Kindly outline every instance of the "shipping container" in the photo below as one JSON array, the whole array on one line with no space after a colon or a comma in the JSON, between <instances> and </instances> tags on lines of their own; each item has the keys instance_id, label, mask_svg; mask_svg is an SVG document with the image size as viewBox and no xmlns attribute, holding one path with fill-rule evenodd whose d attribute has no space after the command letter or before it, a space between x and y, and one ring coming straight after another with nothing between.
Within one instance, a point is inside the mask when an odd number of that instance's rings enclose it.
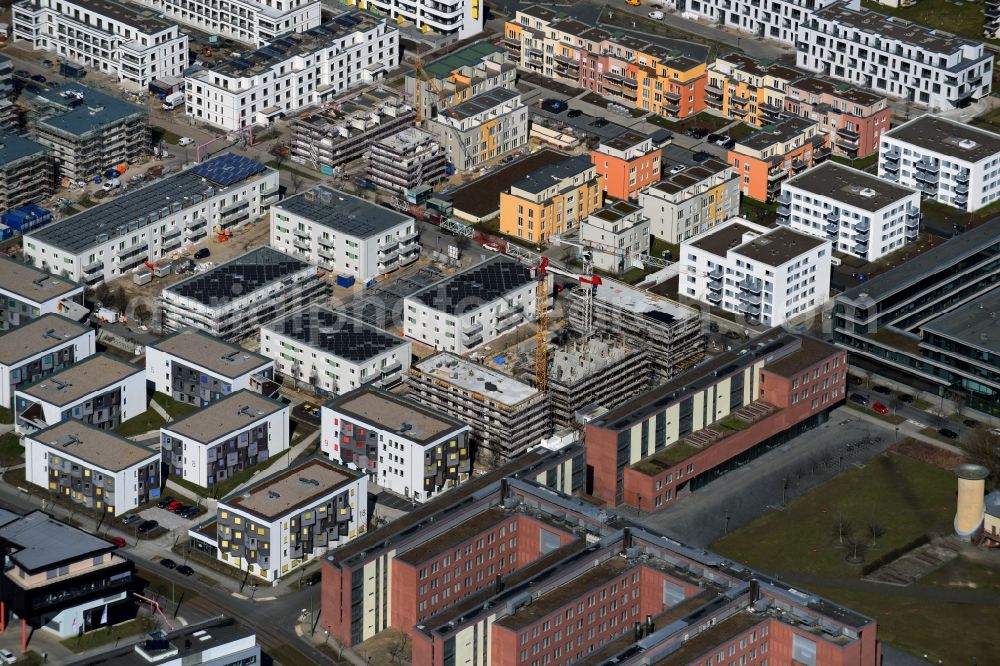
<instances>
[{"instance_id":1,"label":"shipping container","mask_svg":"<svg viewBox=\"0 0 1000 666\"><path fill-rule=\"evenodd\" d=\"M133 280L134 284L139 285L144 285L150 282L153 277L153 273L146 268L142 268L133 274Z\"/></svg>"},{"instance_id":2,"label":"shipping container","mask_svg":"<svg viewBox=\"0 0 1000 666\"><path fill-rule=\"evenodd\" d=\"M353 286L355 282L355 277L348 275L338 275L336 279L337 285L344 288L349 288Z\"/></svg>"},{"instance_id":3,"label":"shipping container","mask_svg":"<svg viewBox=\"0 0 1000 666\"><path fill-rule=\"evenodd\" d=\"M5 213L0 220L5 225L18 233L23 233L42 226L52 221L52 216L51 212L38 206L37 204L29 204L21 208Z\"/></svg>"}]
</instances>

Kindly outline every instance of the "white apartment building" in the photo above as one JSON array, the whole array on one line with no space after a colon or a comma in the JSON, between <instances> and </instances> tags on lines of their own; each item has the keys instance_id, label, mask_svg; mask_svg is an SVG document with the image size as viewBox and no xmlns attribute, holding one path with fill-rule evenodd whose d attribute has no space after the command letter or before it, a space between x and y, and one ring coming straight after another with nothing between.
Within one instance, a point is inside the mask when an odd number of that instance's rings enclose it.
<instances>
[{"instance_id":1,"label":"white apartment building","mask_svg":"<svg viewBox=\"0 0 1000 666\"><path fill-rule=\"evenodd\" d=\"M426 122L427 129L439 139L446 152L449 161L460 171L472 170L490 160L523 147L528 143L529 131L528 109L522 102L520 93L506 88L494 88L453 107Z\"/></svg>"},{"instance_id":2,"label":"white apartment building","mask_svg":"<svg viewBox=\"0 0 1000 666\"><path fill-rule=\"evenodd\" d=\"M199 67L185 76L187 116L227 130L235 130L254 125L267 126L274 120L308 106L320 105L333 99L354 86L374 81L399 65L399 29L384 20L357 12L343 14L326 23L298 33L283 34L257 50L236 56L209 69Z\"/></svg>"},{"instance_id":3,"label":"white apartment building","mask_svg":"<svg viewBox=\"0 0 1000 666\"><path fill-rule=\"evenodd\" d=\"M795 44L799 27L803 22L808 22L814 11L839 0L687 0L682 13L683 17L712 22L713 24L732 28L751 35L788 44ZM847 0L846 5L856 8L860 6L859 0Z\"/></svg>"},{"instance_id":4,"label":"white apartment building","mask_svg":"<svg viewBox=\"0 0 1000 666\"><path fill-rule=\"evenodd\" d=\"M136 91L146 91L153 80L166 77L180 77L188 64L188 37L179 30L176 24L142 10L110 0L95 2L87 0L23 0L12 5L13 39L29 41L33 50L43 50L107 75L116 77L123 87Z\"/></svg>"},{"instance_id":5,"label":"white apartment building","mask_svg":"<svg viewBox=\"0 0 1000 666\"><path fill-rule=\"evenodd\" d=\"M86 311L83 305L83 286L17 261L0 254L0 331L10 329L45 314L58 313L75 319L77 311L82 316Z\"/></svg>"},{"instance_id":6,"label":"white apartment building","mask_svg":"<svg viewBox=\"0 0 1000 666\"><path fill-rule=\"evenodd\" d=\"M486 8L484 0L345 0L346 4L376 10L399 23L410 22L423 31L452 36L456 40L462 40L480 33L483 29Z\"/></svg>"},{"instance_id":7,"label":"white apartment building","mask_svg":"<svg viewBox=\"0 0 1000 666\"><path fill-rule=\"evenodd\" d=\"M247 390L239 390L179 420L169 422L160 428L161 460L168 474L205 488L209 488L261 463L271 459L289 449L289 406Z\"/></svg>"},{"instance_id":8,"label":"white apartment building","mask_svg":"<svg viewBox=\"0 0 1000 666\"><path fill-rule=\"evenodd\" d=\"M88 286L124 275L145 262L159 262L183 247L189 247L213 232L237 228L263 215L267 207L279 195L278 172L251 159L233 154L224 154L143 187L129 191L103 203L25 234L24 247L25 261L48 272L81 282Z\"/></svg>"},{"instance_id":9,"label":"white apartment building","mask_svg":"<svg viewBox=\"0 0 1000 666\"><path fill-rule=\"evenodd\" d=\"M321 24L321 2L317 0L231 0L227 2L215 2L211 0L134 0L138 4L152 8L164 17L210 34L257 46L263 46L280 35L291 32L302 32Z\"/></svg>"},{"instance_id":10,"label":"white apartment building","mask_svg":"<svg viewBox=\"0 0 1000 666\"><path fill-rule=\"evenodd\" d=\"M271 247L341 275L354 277L366 283L379 275L385 274L416 261L420 254L419 235L414 218L324 185L319 185L306 192L284 200L272 207Z\"/></svg>"},{"instance_id":11,"label":"white apartment building","mask_svg":"<svg viewBox=\"0 0 1000 666\"><path fill-rule=\"evenodd\" d=\"M594 268L616 274L622 273L633 267L633 260L639 261L639 255L648 254L650 243L650 223L640 206L621 200L617 200L592 213L581 223L579 238L581 244L590 249Z\"/></svg>"},{"instance_id":12,"label":"white apartment building","mask_svg":"<svg viewBox=\"0 0 1000 666\"><path fill-rule=\"evenodd\" d=\"M900 186L867 173L832 162L825 162L783 183L778 201L777 222L792 229L829 240L835 250L873 261L917 239L920 219L920 195L916 190Z\"/></svg>"},{"instance_id":13,"label":"white apartment building","mask_svg":"<svg viewBox=\"0 0 1000 666\"><path fill-rule=\"evenodd\" d=\"M367 474L370 481L401 496L423 502L467 480L471 472L470 426L445 414L397 394L365 387L328 401L322 408L321 450L330 458Z\"/></svg>"},{"instance_id":14,"label":"white apartment building","mask_svg":"<svg viewBox=\"0 0 1000 666\"><path fill-rule=\"evenodd\" d=\"M990 95L992 80L993 56L981 43L866 9L857 9L838 3L816 11L810 21L802 23L798 32L796 64L800 67L855 84L863 88L935 109L954 109Z\"/></svg>"},{"instance_id":15,"label":"white apartment building","mask_svg":"<svg viewBox=\"0 0 1000 666\"><path fill-rule=\"evenodd\" d=\"M922 196L971 212L1000 199L1000 135L968 124L932 115L924 115L907 122L883 134L880 143L878 169L879 177L920 191Z\"/></svg>"},{"instance_id":16,"label":"white apartment building","mask_svg":"<svg viewBox=\"0 0 1000 666\"><path fill-rule=\"evenodd\" d=\"M824 304L829 298L832 246L830 241L784 227L770 229L738 218L680 244L679 294L743 316L748 323L778 326L799 315Z\"/></svg>"},{"instance_id":17,"label":"white apartment building","mask_svg":"<svg viewBox=\"0 0 1000 666\"><path fill-rule=\"evenodd\" d=\"M462 354L499 337L521 324L535 319L537 284L531 270L520 263L504 256L498 255L417 291L403 300L403 335L437 349Z\"/></svg>"},{"instance_id":18,"label":"white apartment building","mask_svg":"<svg viewBox=\"0 0 1000 666\"><path fill-rule=\"evenodd\" d=\"M274 378L274 362L265 357L214 337L194 328L185 328L146 346L146 377L156 391L182 403L202 407L244 389L256 390L265 382Z\"/></svg>"},{"instance_id":19,"label":"white apartment building","mask_svg":"<svg viewBox=\"0 0 1000 666\"><path fill-rule=\"evenodd\" d=\"M67 420L47 429L28 435L23 439L25 450L25 479L30 483L87 508L117 516L145 504L160 496L160 468L159 453L114 433L72 420Z\"/></svg>"},{"instance_id":20,"label":"white apartment building","mask_svg":"<svg viewBox=\"0 0 1000 666\"><path fill-rule=\"evenodd\" d=\"M651 235L675 244L704 232L739 214L740 197L739 188L739 175L732 165L714 158L696 161L692 151L674 145L663 150L662 169L662 180L640 191L638 201L645 217L649 218Z\"/></svg>"},{"instance_id":21,"label":"white apartment building","mask_svg":"<svg viewBox=\"0 0 1000 666\"><path fill-rule=\"evenodd\" d=\"M364 385L383 387L395 386L401 382L411 363L411 342L342 313L313 305L260 329L260 353L273 360L278 373L294 381L309 386L323 395L340 395Z\"/></svg>"},{"instance_id":22,"label":"white apartment building","mask_svg":"<svg viewBox=\"0 0 1000 666\"><path fill-rule=\"evenodd\" d=\"M87 325L70 320L56 314L48 314L0 334L0 407L10 408L17 389L45 378L95 353L96 337L95 331Z\"/></svg>"}]
</instances>

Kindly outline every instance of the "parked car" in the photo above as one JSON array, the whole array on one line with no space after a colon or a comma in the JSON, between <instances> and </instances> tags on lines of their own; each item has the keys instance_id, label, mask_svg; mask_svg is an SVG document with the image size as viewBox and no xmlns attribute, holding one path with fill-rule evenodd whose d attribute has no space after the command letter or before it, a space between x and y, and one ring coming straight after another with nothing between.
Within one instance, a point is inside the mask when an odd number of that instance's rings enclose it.
<instances>
[{"instance_id":1,"label":"parked car","mask_svg":"<svg viewBox=\"0 0 1000 666\"><path fill-rule=\"evenodd\" d=\"M140 516L137 514L131 514L124 517L121 521L123 525L128 525L140 519Z\"/></svg>"},{"instance_id":2,"label":"parked car","mask_svg":"<svg viewBox=\"0 0 1000 666\"><path fill-rule=\"evenodd\" d=\"M938 433L943 437L954 440L958 438L958 433L948 428L939 428Z\"/></svg>"},{"instance_id":3,"label":"parked car","mask_svg":"<svg viewBox=\"0 0 1000 666\"><path fill-rule=\"evenodd\" d=\"M177 572L185 576L190 576L194 574L194 570L189 566L185 565L181 565L176 568Z\"/></svg>"},{"instance_id":4,"label":"parked car","mask_svg":"<svg viewBox=\"0 0 1000 666\"><path fill-rule=\"evenodd\" d=\"M736 139L730 138L729 140L725 142L725 143L721 145L728 150L733 150L731 149L735 148L737 142Z\"/></svg>"},{"instance_id":5,"label":"parked car","mask_svg":"<svg viewBox=\"0 0 1000 666\"><path fill-rule=\"evenodd\" d=\"M109 539L112 544L119 548L124 548L127 544L126 540L122 537L116 536Z\"/></svg>"},{"instance_id":6,"label":"parked car","mask_svg":"<svg viewBox=\"0 0 1000 666\"><path fill-rule=\"evenodd\" d=\"M720 138L720 134L711 133L706 137L706 141L710 143L714 143Z\"/></svg>"},{"instance_id":7,"label":"parked car","mask_svg":"<svg viewBox=\"0 0 1000 666\"><path fill-rule=\"evenodd\" d=\"M853 376L849 376L849 384L855 386L861 385L863 383L863 379L859 377L851 375Z\"/></svg>"},{"instance_id":8,"label":"parked car","mask_svg":"<svg viewBox=\"0 0 1000 666\"><path fill-rule=\"evenodd\" d=\"M171 503L175 501L175 498L172 496L166 496L157 504L158 508L165 508Z\"/></svg>"},{"instance_id":9,"label":"parked car","mask_svg":"<svg viewBox=\"0 0 1000 666\"><path fill-rule=\"evenodd\" d=\"M174 514L180 514L187 509L191 507L184 503L180 503L171 510Z\"/></svg>"},{"instance_id":10,"label":"parked car","mask_svg":"<svg viewBox=\"0 0 1000 666\"><path fill-rule=\"evenodd\" d=\"M912 395L905 393L901 393L898 398L900 402L907 404L913 403L914 399Z\"/></svg>"},{"instance_id":11,"label":"parked car","mask_svg":"<svg viewBox=\"0 0 1000 666\"><path fill-rule=\"evenodd\" d=\"M887 406L879 402L875 402L872 406L872 410L880 414L888 414L889 410Z\"/></svg>"},{"instance_id":12,"label":"parked car","mask_svg":"<svg viewBox=\"0 0 1000 666\"><path fill-rule=\"evenodd\" d=\"M46 77L40 74L30 76L31 80L36 82L39 83L46 83L47 80Z\"/></svg>"},{"instance_id":13,"label":"parked car","mask_svg":"<svg viewBox=\"0 0 1000 666\"><path fill-rule=\"evenodd\" d=\"M16 663L17 659L13 653L8 650L4 649L0 649L0 663L7 664L12 664Z\"/></svg>"},{"instance_id":14,"label":"parked car","mask_svg":"<svg viewBox=\"0 0 1000 666\"><path fill-rule=\"evenodd\" d=\"M186 519L190 519L198 515L199 511L199 507L191 506L185 509L180 515Z\"/></svg>"},{"instance_id":15,"label":"parked car","mask_svg":"<svg viewBox=\"0 0 1000 666\"><path fill-rule=\"evenodd\" d=\"M182 146L186 146L194 144L194 139L187 137L181 137L178 141L177 145Z\"/></svg>"},{"instance_id":16,"label":"parked car","mask_svg":"<svg viewBox=\"0 0 1000 666\"><path fill-rule=\"evenodd\" d=\"M953 224L953 230L957 232L957 233L961 233L965 232L966 228L965 225L960 224L956 223L957 224Z\"/></svg>"},{"instance_id":17,"label":"parked car","mask_svg":"<svg viewBox=\"0 0 1000 666\"><path fill-rule=\"evenodd\" d=\"M169 558L165 558L160 560L161 565L168 569L175 569L177 566L176 562Z\"/></svg>"},{"instance_id":18,"label":"parked car","mask_svg":"<svg viewBox=\"0 0 1000 666\"><path fill-rule=\"evenodd\" d=\"M154 529L159 526L158 521L154 520L146 520L138 526L137 531L144 534Z\"/></svg>"},{"instance_id":19,"label":"parked car","mask_svg":"<svg viewBox=\"0 0 1000 666\"><path fill-rule=\"evenodd\" d=\"M887 387L881 385L877 385L870 389L874 392L885 395L891 395L891 390Z\"/></svg>"},{"instance_id":20,"label":"parked car","mask_svg":"<svg viewBox=\"0 0 1000 666\"><path fill-rule=\"evenodd\" d=\"M716 139L713 142L709 137L709 141L719 146L723 146L728 143L731 139L728 135L722 134L724 135L718 135Z\"/></svg>"},{"instance_id":21,"label":"parked car","mask_svg":"<svg viewBox=\"0 0 1000 666\"><path fill-rule=\"evenodd\" d=\"M663 11L652 11L648 13L648 17L655 20L663 20L665 15Z\"/></svg>"},{"instance_id":22,"label":"parked car","mask_svg":"<svg viewBox=\"0 0 1000 666\"><path fill-rule=\"evenodd\" d=\"M165 507L166 509L167 510L172 512L176 507L181 505L183 504L181 501L177 500L173 500Z\"/></svg>"},{"instance_id":23,"label":"parked car","mask_svg":"<svg viewBox=\"0 0 1000 666\"><path fill-rule=\"evenodd\" d=\"M709 331L713 333L717 333L719 332L719 328L718 324L714 322L710 322L709 325Z\"/></svg>"},{"instance_id":24,"label":"parked car","mask_svg":"<svg viewBox=\"0 0 1000 666\"><path fill-rule=\"evenodd\" d=\"M851 401L863 406L868 406L869 402L869 398L861 394L857 393L853 393L848 397Z\"/></svg>"},{"instance_id":25,"label":"parked car","mask_svg":"<svg viewBox=\"0 0 1000 666\"><path fill-rule=\"evenodd\" d=\"M321 582L322 577L321 572L316 571L304 580L304 584L307 586L313 586Z\"/></svg>"},{"instance_id":26,"label":"parked car","mask_svg":"<svg viewBox=\"0 0 1000 666\"><path fill-rule=\"evenodd\" d=\"M46 59L47 60L43 60L42 64L46 67L52 67L54 66L54 62L50 60Z\"/></svg>"},{"instance_id":27,"label":"parked car","mask_svg":"<svg viewBox=\"0 0 1000 666\"><path fill-rule=\"evenodd\" d=\"M15 76L23 78L30 78L30 73L28 70L20 69L14 72Z\"/></svg>"},{"instance_id":28,"label":"parked car","mask_svg":"<svg viewBox=\"0 0 1000 666\"><path fill-rule=\"evenodd\" d=\"M966 427L975 429L981 427L982 424L978 421L972 418L963 420L963 423Z\"/></svg>"},{"instance_id":29,"label":"parked car","mask_svg":"<svg viewBox=\"0 0 1000 666\"><path fill-rule=\"evenodd\" d=\"M212 254L208 248L202 248L198 250L193 255L195 259L203 259L208 257Z\"/></svg>"},{"instance_id":30,"label":"parked car","mask_svg":"<svg viewBox=\"0 0 1000 666\"><path fill-rule=\"evenodd\" d=\"M579 117L582 115L582 111L578 109L572 109L567 113L568 117L573 118Z\"/></svg>"},{"instance_id":31,"label":"parked car","mask_svg":"<svg viewBox=\"0 0 1000 666\"><path fill-rule=\"evenodd\" d=\"M687 167L684 165L675 165L669 170L670 175L675 175L684 171Z\"/></svg>"},{"instance_id":32,"label":"parked car","mask_svg":"<svg viewBox=\"0 0 1000 666\"><path fill-rule=\"evenodd\" d=\"M989 432L994 435L1000 436L1000 428L991 428Z\"/></svg>"},{"instance_id":33,"label":"parked car","mask_svg":"<svg viewBox=\"0 0 1000 666\"><path fill-rule=\"evenodd\" d=\"M609 124L608 120L604 118L598 118L590 124L599 128L605 126Z\"/></svg>"}]
</instances>

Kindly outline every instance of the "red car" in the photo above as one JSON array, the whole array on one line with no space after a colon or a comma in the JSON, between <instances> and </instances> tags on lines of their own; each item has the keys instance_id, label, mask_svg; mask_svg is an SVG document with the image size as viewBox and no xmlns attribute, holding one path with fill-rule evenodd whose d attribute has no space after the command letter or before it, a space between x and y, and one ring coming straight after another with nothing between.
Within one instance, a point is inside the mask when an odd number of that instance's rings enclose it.
<instances>
[{"instance_id":1,"label":"red car","mask_svg":"<svg viewBox=\"0 0 1000 666\"><path fill-rule=\"evenodd\" d=\"M888 408L880 402L875 402L872 406L873 411L882 414L888 414Z\"/></svg>"},{"instance_id":2,"label":"red car","mask_svg":"<svg viewBox=\"0 0 1000 666\"><path fill-rule=\"evenodd\" d=\"M115 536L109 540L112 544L119 548L122 548L126 546L126 541L123 537Z\"/></svg>"},{"instance_id":3,"label":"red car","mask_svg":"<svg viewBox=\"0 0 1000 666\"><path fill-rule=\"evenodd\" d=\"M176 508L182 504L183 503L177 500L174 500L168 504L166 508L168 511L172 511Z\"/></svg>"}]
</instances>

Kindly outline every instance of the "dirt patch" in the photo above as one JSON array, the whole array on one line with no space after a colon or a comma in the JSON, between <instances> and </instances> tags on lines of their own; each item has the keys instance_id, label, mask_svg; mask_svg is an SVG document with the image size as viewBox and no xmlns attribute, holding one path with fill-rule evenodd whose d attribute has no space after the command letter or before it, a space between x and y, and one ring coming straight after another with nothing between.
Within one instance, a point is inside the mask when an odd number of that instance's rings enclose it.
<instances>
[{"instance_id":1,"label":"dirt patch","mask_svg":"<svg viewBox=\"0 0 1000 666\"><path fill-rule=\"evenodd\" d=\"M965 458L960 454L945 450L931 444L911 438L907 438L892 446L890 450L940 468L950 470L965 462Z\"/></svg>"}]
</instances>

